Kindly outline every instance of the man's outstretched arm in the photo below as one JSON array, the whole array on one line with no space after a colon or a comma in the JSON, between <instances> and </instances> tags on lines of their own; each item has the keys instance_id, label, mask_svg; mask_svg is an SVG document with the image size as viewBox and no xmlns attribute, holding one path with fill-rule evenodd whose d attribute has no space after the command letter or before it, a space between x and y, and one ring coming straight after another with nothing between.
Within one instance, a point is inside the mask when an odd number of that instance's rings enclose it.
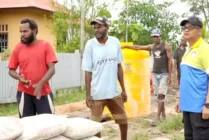
<instances>
[{"instance_id":1,"label":"man's outstretched arm","mask_svg":"<svg viewBox=\"0 0 209 140\"><path fill-rule=\"evenodd\" d=\"M135 50L144 50L151 51L152 49L152 45L151 44L149 45L142 46L138 45L128 46L121 47L123 48L127 48Z\"/></svg>"}]
</instances>

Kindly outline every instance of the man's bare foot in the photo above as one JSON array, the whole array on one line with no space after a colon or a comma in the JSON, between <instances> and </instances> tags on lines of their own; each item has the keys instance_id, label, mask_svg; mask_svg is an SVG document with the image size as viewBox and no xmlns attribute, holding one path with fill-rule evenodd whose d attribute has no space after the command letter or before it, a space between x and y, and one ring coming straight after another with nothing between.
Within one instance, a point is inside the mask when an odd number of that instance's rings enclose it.
<instances>
[{"instance_id":1,"label":"man's bare foot","mask_svg":"<svg viewBox=\"0 0 209 140\"><path fill-rule=\"evenodd\" d=\"M158 115L151 123L150 125L154 127L154 126L158 126L157 125L160 121L160 117Z\"/></svg>"},{"instance_id":2,"label":"man's bare foot","mask_svg":"<svg viewBox=\"0 0 209 140\"><path fill-rule=\"evenodd\" d=\"M164 115L162 115L162 120L166 120L166 116Z\"/></svg>"},{"instance_id":3,"label":"man's bare foot","mask_svg":"<svg viewBox=\"0 0 209 140\"><path fill-rule=\"evenodd\" d=\"M160 121L160 116L157 116L155 120L158 121Z\"/></svg>"}]
</instances>

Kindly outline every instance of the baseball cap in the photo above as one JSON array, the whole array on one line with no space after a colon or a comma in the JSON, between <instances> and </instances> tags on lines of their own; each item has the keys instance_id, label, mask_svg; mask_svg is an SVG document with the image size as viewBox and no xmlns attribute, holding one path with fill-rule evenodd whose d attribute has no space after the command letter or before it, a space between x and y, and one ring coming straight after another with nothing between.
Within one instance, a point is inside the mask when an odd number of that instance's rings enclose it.
<instances>
[{"instance_id":1,"label":"baseball cap","mask_svg":"<svg viewBox=\"0 0 209 140\"><path fill-rule=\"evenodd\" d=\"M97 17L89 23L92 25L95 25L93 24L97 23L101 25L109 25L109 23L106 17Z\"/></svg>"},{"instance_id":2,"label":"baseball cap","mask_svg":"<svg viewBox=\"0 0 209 140\"><path fill-rule=\"evenodd\" d=\"M153 30L152 31L151 36L160 36L161 34L161 33L159 29L155 29Z\"/></svg>"},{"instance_id":3,"label":"baseball cap","mask_svg":"<svg viewBox=\"0 0 209 140\"><path fill-rule=\"evenodd\" d=\"M188 22L190 22L192 25L197 26L201 28L203 27L203 25L199 18L194 16L193 16L191 17L190 17L187 19L181 21L180 25L183 26Z\"/></svg>"}]
</instances>

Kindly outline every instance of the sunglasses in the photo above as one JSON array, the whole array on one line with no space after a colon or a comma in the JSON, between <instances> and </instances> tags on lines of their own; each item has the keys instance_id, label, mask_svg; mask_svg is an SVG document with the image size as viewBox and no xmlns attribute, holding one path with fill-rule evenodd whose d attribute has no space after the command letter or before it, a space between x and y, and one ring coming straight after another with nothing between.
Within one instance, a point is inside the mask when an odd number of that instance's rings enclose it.
<instances>
[{"instance_id":1,"label":"sunglasses","mask_svg":"<svg viewBox=\"0 0 209 140\"><path fill-rule=\"evenodd\" d=\"M190 25L192 26L182 26L181 30L182 28L182 31L185 31L187 29L190 31L196 28L198 29L200 27L194 26Z\"/></svg>"}]
</instances>

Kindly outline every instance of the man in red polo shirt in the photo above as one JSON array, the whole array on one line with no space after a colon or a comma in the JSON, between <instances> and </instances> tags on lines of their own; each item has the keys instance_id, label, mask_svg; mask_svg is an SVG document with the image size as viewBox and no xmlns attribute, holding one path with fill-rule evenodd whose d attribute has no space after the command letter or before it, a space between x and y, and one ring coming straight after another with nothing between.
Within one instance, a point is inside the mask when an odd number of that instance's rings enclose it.
<instances>
[{"instance_id":1,"label":"man in red polo shirt","mask_svg":"<svg viewBox=\"0 0 209 140\"><path fill-rule=\"evenodd\" d=\"M51 45L46 41L37 39L36 36L38 32L38 26L34 20L26 18L21 21L20 28L21 42L17 44L11 55L8 67L9 69L9 75L13 78L19 81L18 85L17 98L19 113L20 118L24 117L31 116L38 114L48 113L52 114L54 113L53 100L53 95L50 87L48 82L52 77L55 73L55 63L57 63L57 59L54 51ZM19 66L19 73L16 72L16 70Z\"/></svg>"}]
</instances>

